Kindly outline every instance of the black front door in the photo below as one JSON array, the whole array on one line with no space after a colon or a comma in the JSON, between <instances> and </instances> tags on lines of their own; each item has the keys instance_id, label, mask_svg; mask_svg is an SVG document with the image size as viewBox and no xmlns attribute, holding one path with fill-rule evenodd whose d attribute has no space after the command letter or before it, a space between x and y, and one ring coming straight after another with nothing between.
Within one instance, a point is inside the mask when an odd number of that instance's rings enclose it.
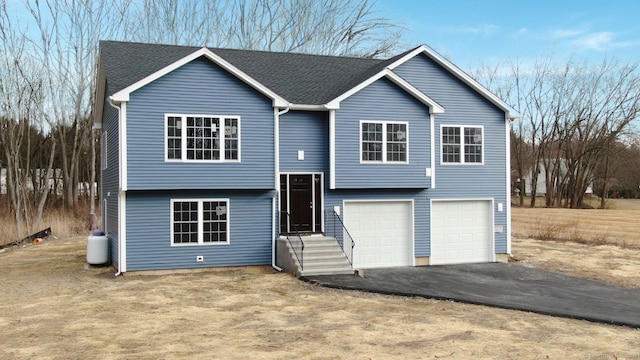
<instances>
[{"instance_id":1,"label":"black front door","mask_svg":"<svg viewBox=\"0 0 640 360\"><path fill-rule=\"evenodd\" d=\"M320 175L306 174L290 174L288 175L281 175L281 211L288 213L289 215L282 214L281 219L281 232L285 233L300 232L321 232L321 186Z\"/></svg>"}]
</instances>

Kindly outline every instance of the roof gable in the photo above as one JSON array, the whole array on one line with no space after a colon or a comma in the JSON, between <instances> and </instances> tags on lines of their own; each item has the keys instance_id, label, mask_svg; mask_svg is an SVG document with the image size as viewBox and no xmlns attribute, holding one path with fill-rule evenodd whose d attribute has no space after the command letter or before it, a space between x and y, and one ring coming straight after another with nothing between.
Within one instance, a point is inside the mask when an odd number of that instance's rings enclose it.
<instances>
[{"instance_id":1,"label":"roof gable","mask_svg":"<svg viewBox=\"0 0 640 360\"><path fill-rule=\"evenodd\" d=\"M418 55L423 54L444 68L453 75L507 114L507 117L513 119L521 116L511 107L466 73L451 62L443 57L434 50L424 45L422 45L408 52L403 56L398 57L393 63L389 64L388 68L392 70Z\"/></svg>"},{"instance_id":2,"label":"roof gable","mask_svg":"<svg viewBox=\"0 0 640 360\"><path fill-rule=\"evenodd\" d=\"M129 101L129 94L134 91L183 66L200 57L205 57L259 91L273 100L275 106L284 106L288 103L283 98L266 87L261 83L257 81L207 48L201 48L173 62L129 85L111 95L111 99L115 101Z\"/></svg>"},{"instance_id":3,"label":"roof gable","mask_svg":"<svg viewBox=\"0 0 640 360\"><path fill-rule=\"evenodd\" d=\"M331 101L327 103L327 107L331 109L337 109L342 101L346 99L383 77L386 77L398 86L424 104L428 106L431 113L444 113L445 109L435 101L402 78L387 68L385 68L374 75L369 77L364 81L358 84Z\"/></svg>"}]
</instances>

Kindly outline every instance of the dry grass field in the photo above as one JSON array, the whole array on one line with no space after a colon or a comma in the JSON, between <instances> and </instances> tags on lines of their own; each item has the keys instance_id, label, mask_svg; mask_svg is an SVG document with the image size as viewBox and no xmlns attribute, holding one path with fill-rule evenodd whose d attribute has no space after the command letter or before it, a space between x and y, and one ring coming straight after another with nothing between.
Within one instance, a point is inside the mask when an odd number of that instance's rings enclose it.
<instances>
[{"instance_id":1,"label":"dry grass field","mask_svg":"<svg viewBox=\"0 0 640 360\"><path fill-rule=\"evenodd\" d=\"M609 200L610 209L587 209L581 210L557 208L521 208L513 207L512 212L512 232L514 236L522 238L531 238L543 240L549 240L570 241L595 245L612 244L624 247L640 248L640 200Z\"/></svg>"},{"instance_id":2,"label":"dry grass field","mask_svg":"<svg viewBox=\"0 0 640 360\"><path fill-rule=\"evenodd\" d=\"M86 268L85 261L86 240L83 236L46 241L42 244L6 250L0 253L0 359L307 359L640 359L640 330L495 308L416 298L408 298L320 288L266 267L227 268L206 272L157 276L123 276L114 278L114 268ZM634 246L599 245L514 238L513 245L514 262L640 288L640 250ZM538 209L514 209L514 229L526 229L528 220L537 217L573 217L572 213L538 213ZM613 216L633 220L633 215L624 211ZM628 244L634 235L618 235ZM607 217L605 212L595 218Z\"/></svg>"}]
</instances>

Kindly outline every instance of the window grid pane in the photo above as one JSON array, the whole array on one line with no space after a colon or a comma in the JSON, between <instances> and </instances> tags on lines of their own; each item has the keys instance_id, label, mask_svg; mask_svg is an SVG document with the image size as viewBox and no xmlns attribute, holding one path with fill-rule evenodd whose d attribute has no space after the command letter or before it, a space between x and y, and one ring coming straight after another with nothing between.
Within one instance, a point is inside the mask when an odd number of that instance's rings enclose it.
<instances>
[{"instance_id":1,"label":"window grid pane","mask_svg":"<svg viewBox=\"0 0 640 360\"><path fill-rule=\"evenodd\" d=\"M362 161L382 161L382 149L383 141L382 124L378 123L362 123Z\"/></svg>"},{"instance_id":2,"label":"window grid pane","mask_svg":"<svg viewBox=\"0 0 640 360\"><path fill-rule=\"evenodd\" d=\"M465 163L482 163L482 128L465 128L464 131L464 157Z\"/></svg>"},{"instance_id":3,"label":"window grid pane","mask_svg":"<svg viewBox=\"0 0 640 360\"><path fill-rule=\"evenodd\" d=\"M461 163L460 148L461 144L460 127L442 127L442 161L445 163Z\"/></svg>"},{"instance_id":4,"label":"window grid pane","mask_svg":"<svg viewBox=\"0 0 640 360\"><path fill-rule=\"evenodd\" d=\"M391 161L406 162L407 158L406 145L407 137L406 124L387 124L387 161Z\"/></svg>"},{"instance_id":5,"label":"window grid pane","mask_svg":"<svg viewBox=\"0 0 640 360\"><path fill-rule=\"evenodd\" d=\"M181 144L182 146L181 137L182 133L181 124L181 117L167 117L167 159L181 159Z\"/></svg>"},{"instance_id":6,"label":"window grid pane","mask_svg":"<svg viewBox=\"0 0 640 360\"><path fill-rule=\"evenodd\" d=\"M225 118L225 160L238 160L238 143L239 135L238 118Z\"/></svg>"},{"instance_id":7,"label":"window grid pane","mask_svg":"<svg viewBox=\"0 0 640 360\"><path fill-rule=\"evenodd\" d=\"M227 242L227 213L228 205L226 201L205 201L203 204L203 243Z\"/></svg>"},{"instance_id":8,"label":"window grid pane","mask_svg":"<svg viewBox=\"0 0 640 360\"><path fill-rule=\"evenodd\" d=\"M173 202L173 243L177 244L188 243L198 243L198 202Z\"/></svg>"},{"instance_id":9,"label":"window grid pane","mask_svg":"<svg viewBox=\"0 0 640 360\"><path fill-rule=\"evenodd\" d=\"M186 158L189 160L217 160L220 158L219 139L219 134L220 130L219 123L219 118L207 117L198 117L188 116L186 119L186 140L187 154Z\"/></svg>"}]
</instances>

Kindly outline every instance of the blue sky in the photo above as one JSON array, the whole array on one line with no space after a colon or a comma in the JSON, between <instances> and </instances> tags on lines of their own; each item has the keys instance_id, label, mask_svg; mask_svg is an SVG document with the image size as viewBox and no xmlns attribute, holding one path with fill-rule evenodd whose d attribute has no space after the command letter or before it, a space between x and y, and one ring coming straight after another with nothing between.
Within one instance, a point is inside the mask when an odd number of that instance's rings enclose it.
<instances>
[{"instance_id":1,"label":"blue sky","mask_svg":"<svg viewBox=\"0 0 640 360\"><path fill-rule=\"evenodd\" d=\"M640 60L640 0L580 0L538 0L522 1L510 0L378 0L376 9L388 18L398 21L405 29L406 48L420 44L427 44L465 70L472 68L481 63L494 65L503 64L509 59L529 63L540 57L553 53L556 60L561 61L572 55L579 59L585 59L597 63L606 56L619 58L626 62Z\"/></svg>"}]
</instances>

